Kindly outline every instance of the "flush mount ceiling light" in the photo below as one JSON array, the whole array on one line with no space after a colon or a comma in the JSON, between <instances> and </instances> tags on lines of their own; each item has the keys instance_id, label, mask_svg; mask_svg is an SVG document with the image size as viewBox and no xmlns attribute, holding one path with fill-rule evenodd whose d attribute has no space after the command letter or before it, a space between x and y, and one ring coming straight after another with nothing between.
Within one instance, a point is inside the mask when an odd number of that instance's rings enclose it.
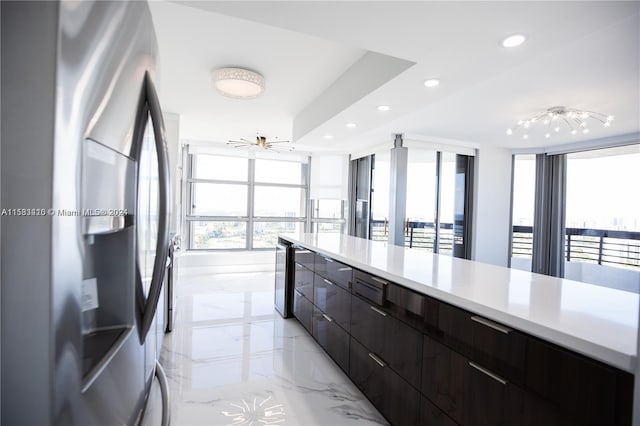
<instances>
[{"instance_id":1,"label":"flush mount ceiling light","mask_svg":"<svg viewBox=\"0 0 640 426\"><path fill-rule=\"evenodd\" d=\"M378 111L389 111L390 109L391 108L387 105L379 105L377 108Z\"/></svg>"},{"instance_id":2,"label":"flush mount ceiling light","mask_svg":"<svg viewBox=\"0 0 640 426\"><path fill-rule=\"evenodd\" d=\"M348 123L347 123L344 125L348 128L354 128L356 127L356 123L350 122Z\"/></svg>"},{"instance_id":3,"label":"flush mount ceiling light","mask_svg":"<svg viewBox=\"0 0 640 426\"><path fill-rule=\"evenodd\" d=\"M241 99L252 99L257 97L262 94L265 88L265 81L263 76L256 72L241 68L221 68L213 71L212 78L214 86L219 93L230 98Z\"/></svg>"},{"instance_id":4,"label":"flush mount ceiling light","mask_svg":"<svg viewBox=\"0 0 640 426\"><path fill-rule=\"evenodd\" d=\"M425 80L424 85L425 87L432 88L438 86L440 83L440 81L441 80L433 78L435 79L429 79Z\"/></svg>"},{"instance_id":5,"label":"flush mount ceiling light","mask_svg":"<svg viewBox=\"0 0 640 426\"><path fill-rule=\"evenodd\" d=\"M522 44L526 41L526 37L524 35L520 34L514 34L507 37L501 41L501 45L504 47L508 48L520 46Z\"/></svg>"},{"instance_id":6,"label":"flush mount ceiling light","mask_svg":"<svg viewBox=\"0 0 640 426\"><path fill-rule=\"evenodd\" d=\"M529 139L529 130L535 125L540 125L545 127L545 138L550 138L553 133L558 133L562 130L569 131L572 135L576 135L579 131L585 134L589 133L589 122L596 122L604 127L610 127L613 120L614 116L596 112L571 108L567 108L563 106L556 106L548 109L523 120L519 120L516 125L506 131L506 135L512 135L521 129L523 135L523 139Z\"/></svg>"},{"instance_id":7,"label":"flush mount ceiling light","mask_svg":"<svg viewBox=\"0 0 640 426\"><path fill-rule=\"evenodd\" d=\"M323 138L328 140L333 139L334 136L330 134L325 134L323 137Z\"/></svg>"}]
</instances>

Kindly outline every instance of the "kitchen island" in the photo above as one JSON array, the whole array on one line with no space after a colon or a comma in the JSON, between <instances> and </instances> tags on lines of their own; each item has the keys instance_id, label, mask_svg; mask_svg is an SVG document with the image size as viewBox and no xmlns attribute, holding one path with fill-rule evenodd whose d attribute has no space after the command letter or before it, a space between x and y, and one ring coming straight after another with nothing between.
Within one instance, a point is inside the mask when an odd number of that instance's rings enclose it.
<instances>
[{"instance_id":1,"label":"kitchen island","mask_svg":"<svg viewBox=\"0 0 640 426\"><path fill-rule=\"evenodd\" d=\"M300 234L279 236L292 245L293 314L369 399L392 424L476 425L513 424L549 425L560 424L631 425L638 314L638 294L445 256L339 234Z\"/></svg>"}]
</instances>

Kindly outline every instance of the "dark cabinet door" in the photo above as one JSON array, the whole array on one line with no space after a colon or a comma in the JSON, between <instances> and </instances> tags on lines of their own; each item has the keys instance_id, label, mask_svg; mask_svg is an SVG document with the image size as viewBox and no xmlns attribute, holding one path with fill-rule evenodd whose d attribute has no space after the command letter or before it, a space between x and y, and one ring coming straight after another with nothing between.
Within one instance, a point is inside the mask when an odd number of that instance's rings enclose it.
<instances>
[{"instance_id":1,"label":"dark cabinet door","mask_svg":"<svg viewBox=\"0 0 640 426\"><path fill-rule=\"evenodd\" d=\"M417 389L420 389L422 362L422 357L423 343L422 334L400 321L388 315L384 319L385 324L384 331L384 339L385 343L381 356L388 362L392 369L406 380Z\"/></svg>"},{"instance_id":2,"label":"dark cabinet door","mask_svg":"<svg viewBox=\"0 0 640 426\"><path fill-rule=\"evenodd\" d=\"M462 425L464 410L464 401L466 382L466 376L468 369L468 362L466 358L445 346L424 335L422 379L421 390L424 395L450 417Z\"/></svg>"},{"instance_id":3,"label":"dark cabinet door","mask_svg":"<svg viewBox=\"0 0 640 426\"><path fill-rule=\"evenodd\" d=\"M369 303L356 295L352 295L352 309L351 334L363 344L372 352L381 356L390 366L393 370L418 389L420 388L422 357L422 334L395 318L380 308Z\"/></svg>"},{"instance_id":4,"label":"dark cabinet door","mask_svg":"<svg viewBox=\"0 0 640 426\"><path fill-rule=\"evenodd\" d=\"M624 418L623 414L632 412L629 401L626 407L617 407L618 401L624 401L624 394L630 395L632 391L630 383L626 392L620 386L619 377L613 369L583 357L534 338L530 338L527 347L527 368L526 381L527 387L558 406L564 416L576 424L585 425L607 425L630 424L631 418Z\"/></svg>"},{"instance_id":5,"label":"dark cabinet door","mask_svg":"<svg viewBox=\"0 0 640 426\"><path fill-rule=\"evenodd\" d=\"M351 294L331 281L316 274L314 278L314 293L313 302L320 310L329 316L348 332L350 331L351 315Z\"/></svg>"},{"instance_id":6,"label":"dark cabinet door","mask_svg":"<svg viewBox=\"0 0 640 426\"><path fill-rule=\"evenodd\" d=\"M420 416L420 425L431 426L457 426L457 423L450 418L443 412L426 398L422 397Z\"/></svg>"},{"instance_id":7,"label":"dark cabinet door","mask_svg":"<svg viewBox=\"0 0 640 426\"><path fill-rule=\"evenodd\" d=\"M412 426L420 424L418 421L420 408L420 393L401 377L388 367L386 367L384 373L385 377L384 384L384 396L383 413L392 425L403 426Z\"/></svg>"},{"instance_id":8,"label":"dark cabinet door","mask_svg":"<svg viewBox=\"0 0 640 426\"><path fill-rule=\"evenodd\" d=\"M521 384L524 379L524 369L527 341L527 337L523 334L506 326L488 319L454 307L444 303L440 303L439 312L439 328L443 332L445 342L469 357L496 372L510 381Z\"/></svg>"},{"instance_id":9,"label":"dark cabinet door","mask_svg":"<svg viewBox=\"0 0 640 426\"><path fill-rule=\"evenodd\" d=\"M314 263L315 253L312 251L299 246L293 246L294 252L294 262L299 264L303 266L312 271L314 270Z\"/></svg>"},{"instance_id":10,"label":"dark cabinet door","mask_svg":"<svg viewBox=\"0 0 640 426\"><path fill-rule=\"evenodd\" d=\"M464 419L463 424L467 425L490 426L497 426L509 424L506 414L508 411L509 401L509 385L507 381L481 366L471 361L467 363L467 384L465 388L464 403Z\"/></svg>"},{"instance_id":11,"label":"dark cabinet door","mask_svg":"<svg viewBox=\"0 0 640 426\"><path fill-rule=\"evenodd\" d=\"M349 366L349 352L350 338L349 334L336 323L335 320L315 307L313 309L313 336L339 366L346 372L348 372Z\"/></svg>"},{"instance_id":12,"label":"dark cabinet door","mask_svg":"<svg viewBox=\"0 0 640 426\"><path fill-rule=\"evenodd\" d=\"M312 322L313 304L297 290L294 290L293 313L294 315L309 333L313 335L312 326Z\"/></svg>"},{"instance_id":13,"label":"dark cabinet door","mask_svg":"<svg viewBox=\"0 0 640 426\"><path fill-rule=\"evenodd\" d=\"M349 377L378 410L384 415L383 409L384 385L384 377L383 373L384 365L378 358L376 359L374 354L352 337L350 343Z\"/></svg>"},{"instance_id":14,"label":"dark cabinet door","mask_svg":"<svg viewBox=\"0 0 640 426\"><path fill-rule=\"evenodd\" d=\"M371 352L381 354L384 349L384 330L386 313L377 307L373 306L357 296L351 295L351 335L368 348Z\"/></svg>"},{"instance_id":15,"label":"dark cabinet door","mask_svg":"<svg viewBox=\"0 0 640 426\"><path fill-rule=\"evenodd\" d=\"M294 269L294 288L310 300L313 300L313 283L314 273L296 261Z\"/></svg>"},{"instance_id":16,"label":"dark cabinet door","mask_svg":"<svg viewBox=\"0 0 640 426\"><path fill-rule=\"evenodd\" d=\"M401 377L393 371L379 355L374 353L352 338L351 341L349 374L351 379L375 406L389 421L393 425L403 426L404 425L411 426L419 424L420 393Z\"/></svg>"},{"instance_id":17,"label":"dark cabinet door","mask_svg":"<svg viewBox=\"0 0 640 426\"><path fill-rule=\"evenodd\" d=\"M351 267L339 262L332 259L327 259L326 268L326 277L333 282L341 286L347 290L350 290L352 281L353 271Z\"/></svg>"}]
</instances>

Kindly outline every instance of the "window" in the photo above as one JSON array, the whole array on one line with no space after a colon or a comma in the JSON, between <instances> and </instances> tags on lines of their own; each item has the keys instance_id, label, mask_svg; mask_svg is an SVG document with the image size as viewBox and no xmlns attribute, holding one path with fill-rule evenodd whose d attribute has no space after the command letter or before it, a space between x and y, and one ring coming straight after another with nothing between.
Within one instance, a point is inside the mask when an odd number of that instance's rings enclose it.
<instances>
[{"instance_id":1,"label":"window","mask_svg":"<svg viewBox=\"0 0 640 426\"><path fill-rule=\"evenodd\" d=\"M371 240L388 241L388 235L389 196L390 186L390 154L387 150L386 152L379 152L372 156L373 171L372 175L371 208L371 232L370 236Z\"/></svg>"},{"instance_id":2,"label":"window","mask_svg":"<svg viewBox=\"0 0 640 426\"><path fill-rule=\"evenodd\" d=\"M435 224L436 220L436 191L437 187L436 176L437 152L432 150L409 149L407 172L407 198L406 213L407 219L405 245L433 252L436 234Z\"/></svg>"},{"instance_id":3,"label":"window","mask_svg":"<svg viewBox=\"0 0 640 426\"><path fill-rule=\"evenodd\" d=\"M407 168L407 204L405 230L405 246L465 258L470 258L469 230L471 189L470 181L472 173L473 157L454 153L416 148L409 148Z\"/></svg>"},{"instance_id":4,"label":"window","mask_svg":"<svg viewBox=\"0 0 640 426\"><path fill-rule=\"evenodd\" d=\"M634 184L640 180L640 144L620 147L601 149L565 154L541 154L534 156L515 156L514 163L512 210L512 267L531 270L537 272L635 292L639 292L640 274L640 198Z\"/></svg>"},{"instance_id":5,"label":"window","mask_svg":"<svg viewBox=\"0 0 640 426\"><path fill-rule=\"evenodd\" d=\"M531 271L531 264L533 248L533 232L534 216L536 155L515 155L513 163L512 216L511 261L511 267L522 270Z\"/></svg>"},{"instance_id":6,"label":"window","mask_svg":"<svg viewBox=\"0 0 640 426\"><path fill-rule=\"evenodd\" d=\"M202 250L221 249L261 249L275 247L278 233L297 232L304 230L307 217L308 191L307 164L303 162L262 159L250 159L210 154L196 153L189 156L191 168L190 176L187 180L189 199L186 204L190 207L186 218L188 225L190 249Z\"/></svg>"},{"instance_id":7,"label":"window","mask_svg":"<svg viewBox=\"0 0 640 426\"><path fill-rule=\"evenodd\" d=\"M313 200L312 203L313 208L312 221L312 232L317 233L340 233L344 232L345 218L344 212L345 204L343 200L335 200L324 199L320 200Z\"/></svg>"},{"instance_id":8,"label":"window","mask_svg":"<svg viewBox=\"0 0 640 426\"><path fill-rule=\"evenodd\" d=\"M583 281L637 291L640 273L640 198L638 194L637 184L640 180L640 144L630 146L604 149L568 154L566 168L565 277ZM630 284L635 280L635 288Z\"/></svg>"}]
</instances>

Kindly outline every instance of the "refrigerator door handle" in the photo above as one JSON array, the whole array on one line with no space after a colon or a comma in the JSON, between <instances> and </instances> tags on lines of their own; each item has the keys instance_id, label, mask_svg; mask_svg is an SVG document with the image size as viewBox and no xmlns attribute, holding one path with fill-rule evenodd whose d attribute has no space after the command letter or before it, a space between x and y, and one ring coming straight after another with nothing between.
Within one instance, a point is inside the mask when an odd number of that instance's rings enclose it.
<instances>
[{"instance_id":1,"label":"refrigerator door handle","mask_svg":"<svg viewBox=\"0 0 640 426\"><path fill-rule=\"evenodd\" d=\"M149 292L141 323L141 340L145 339L153 321L161 293L169 247L169 210L170 186L168 153L165 128L158 97L148 71L145 75L144 89L145 93L145 100L152 122L158 160L159 198L158 202L159 206L158 231L156 250Z\"/></svg>"}]
</instances>

